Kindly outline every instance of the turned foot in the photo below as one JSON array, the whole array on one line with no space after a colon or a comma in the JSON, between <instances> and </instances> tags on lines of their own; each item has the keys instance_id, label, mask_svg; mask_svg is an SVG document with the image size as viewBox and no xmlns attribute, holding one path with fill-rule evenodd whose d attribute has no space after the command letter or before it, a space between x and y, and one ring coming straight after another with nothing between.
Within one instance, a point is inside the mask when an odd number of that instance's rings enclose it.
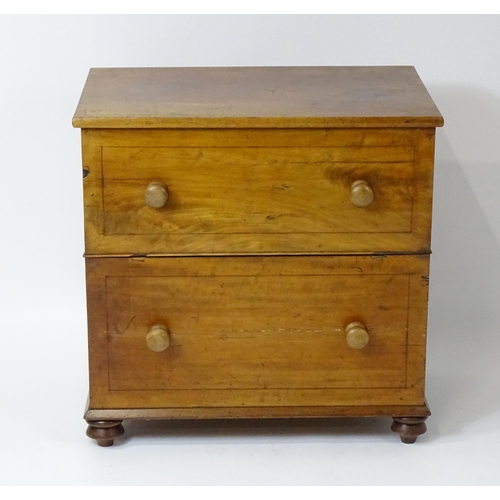
<instances>
[{"instance_id":1,"label":"turned foot","mask_svg":"<svg viewBox=\"0 0 500 500\"><path fill-rule=\"evenodd\" d=\"M121 424L121 420L114 421L110 420L104 420L100 421L86 421L89 425L85 434L90 438L96 440L98 445L104 447L112 446L115 439L124 434L124 429Z\"/></svg>"},{"instance_id":2,"label":"turned foot","mask_svg":"<svg viewBox=\"0 0 500 500\"><path fill-rule=\"evenodd\" d=\"M427 429L425 422L427 417L393 417L394 421L391 427L391 430L399 435L403 443L408 444L414 444L418 436L424 434Z\"/></svg>"}]
</instances>

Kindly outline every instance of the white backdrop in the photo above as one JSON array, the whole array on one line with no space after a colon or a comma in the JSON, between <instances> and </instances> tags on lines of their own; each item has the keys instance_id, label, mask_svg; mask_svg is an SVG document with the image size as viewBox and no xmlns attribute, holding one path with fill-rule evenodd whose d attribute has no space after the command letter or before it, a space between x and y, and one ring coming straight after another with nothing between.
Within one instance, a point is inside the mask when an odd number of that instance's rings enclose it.
<instances>
[{"instance_id":1,"label":"white backdrop","mask_svg":"<svg viewBox=\"0 0 500 500\"><path fill-rule=\"evenodd\" d=\"M0 484L438 484L500 484L500 471L500 117L500 16L62 16L58 17L0 17L0 443ZM254 65L414 65L445 119L445 127L437 132L432 268L431 273L427 394L433 415L428 422L429 431L413 447L401 445L389 430L389 420L316 422L129 424L128 438L111 449L100 449L84 436L83 408L87 384L82 205L79 130L71 128L71 118L90 67L167 66L250 66ZM158 475L158 459L164 472Z\"/></svg>"}]
</instances>

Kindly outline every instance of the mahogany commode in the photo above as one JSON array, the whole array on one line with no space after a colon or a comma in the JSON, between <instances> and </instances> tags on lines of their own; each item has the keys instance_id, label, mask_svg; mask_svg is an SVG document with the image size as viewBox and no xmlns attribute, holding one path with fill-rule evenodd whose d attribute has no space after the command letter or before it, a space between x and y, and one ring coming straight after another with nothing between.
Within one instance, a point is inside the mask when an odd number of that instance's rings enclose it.
<instances>
[{"instance_id":1,"label":"mahogany commode","mask_svg":"<svg viewBox=\"0 0 500 500\"><path fill-rule=\"evenodd\" d=\"M425 373L427 314L435 128L444 122L413 67L263 67L255 68L137 68L91 69L72 123L82 129L90 388L86 417L89 436L106 447L123 433L123 419L393 416L393 429L409 444L426 430Z\"/></svg>"}]
</instances>

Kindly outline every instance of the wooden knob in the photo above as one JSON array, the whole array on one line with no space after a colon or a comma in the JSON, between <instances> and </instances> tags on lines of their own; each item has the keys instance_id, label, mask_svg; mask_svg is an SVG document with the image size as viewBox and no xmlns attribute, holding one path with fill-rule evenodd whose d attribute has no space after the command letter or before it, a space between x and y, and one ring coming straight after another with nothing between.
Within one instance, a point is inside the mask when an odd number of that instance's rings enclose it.
<instances>
[{"instance_id":1,"label":"wooden knob","mask_svg":"<svg viewBox=\"0 0 500 500\"><path fill-rule=\"evenodd\" d=\"M350 191L350 199L353 205L360 207L365 207L369 205L373 202L374 198L374 192L365 180L356 180L352 185Z\"/></svg>"},{"instance_id":2,"label":"wooden knob","mask_svg":"<svg viewBox=\"0 0 500 500\"><path fill-rule=\"evenodd\" d=\"M153 208L159 208L163 207L166 203L169 197L168 190L167 186L161 181L152 181L147 187L144 195L145 201L147 205Z\"/></svg>"},{"instance_id":3,"label":"wooden knob","mask_svg":"<svg viewBox=\"0 0 500 500\"><path fill-rule=\"evenodd\" d=\"M166 326L157 324L152 326L149 330L146 336L146 343L149 349L155 352L161 352L165 350L169 347L170 343L170 339L169 332Z\"/></svg>"},{"instance_id":4,"label":"wooden knob","mask_svg":"<svg viewBox=\"0 0 500 500\"><path fill-rule=\"evenodd\" d=\"M369 340L369 335L366 327L363 323L359 322L351 322L346 328L346 339L347 343L351 348L356 349L362 349L368 344Z\"/></svg>"}]
</instances>

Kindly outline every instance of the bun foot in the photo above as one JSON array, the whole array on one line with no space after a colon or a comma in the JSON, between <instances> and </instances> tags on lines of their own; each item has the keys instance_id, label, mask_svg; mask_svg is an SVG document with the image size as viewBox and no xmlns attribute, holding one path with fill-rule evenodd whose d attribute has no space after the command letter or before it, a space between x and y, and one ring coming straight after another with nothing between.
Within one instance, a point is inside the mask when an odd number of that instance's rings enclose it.
<instances>
[{"instance_id":1,"label":"bun foot","mask_svg":"<svg viewBox=\"0 0 500 500\"><path fill-rule=\"evenodd\" d=\"M121 424L121 420L117 421L105 420L100 421L87 421L88 425L86 435L90 438L95 440L99 446L106 447L112 446L115 439L124 434L124 429Z\"/></svg>"},{"instance_id":2,"label":"bun foot","mask_svg":"<svg viewBox=\"0 0 500 500\"><path fill-rule=\"evenodd\" d=\"M427 429L425 422L427 417L393 417L394 421L391 427L391 430L400 436L402 442L406 444L413 444L417 439L417 437L425 433Z\"/></svg>"}]
</instances>

